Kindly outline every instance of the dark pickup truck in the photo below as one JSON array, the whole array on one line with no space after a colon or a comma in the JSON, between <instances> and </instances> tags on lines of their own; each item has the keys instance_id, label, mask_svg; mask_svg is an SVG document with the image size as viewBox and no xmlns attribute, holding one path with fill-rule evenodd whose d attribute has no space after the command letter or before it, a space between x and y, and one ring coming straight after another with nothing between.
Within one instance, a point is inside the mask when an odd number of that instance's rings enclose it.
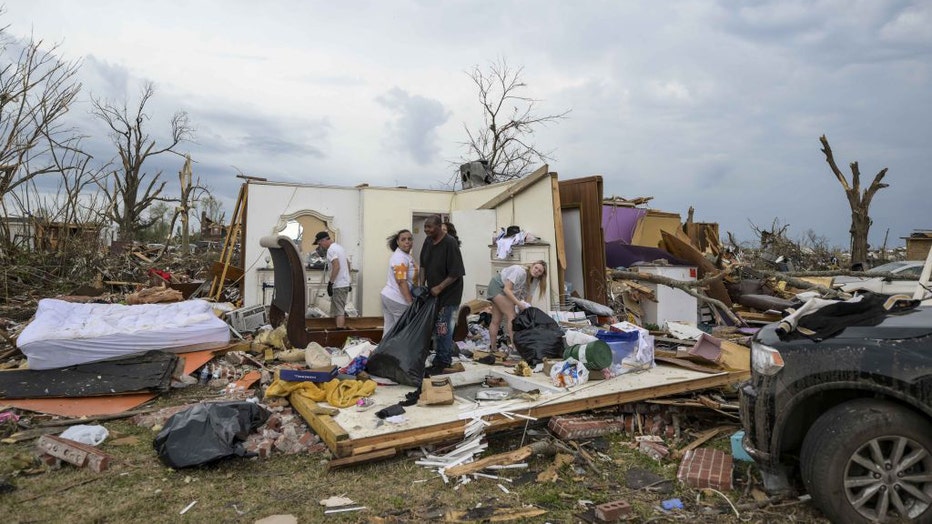
<instances>
[{"instance_id":1,"label":"dark pickup truck","mask_svg":"<svg viewBox=\"0 0 932 524\"><path fill-rule=\"evenodd\" d=\"M791 492L798 474L817 507L833 522L911 522L932 523L932 307L919 307L848 326L836 334L820 340L778 331L778 323L764 327L755 337L751 348L752 378L741 387L741 416L745 431L743 447L759 465L768 492Z\"/></svg>"}]
</instances>

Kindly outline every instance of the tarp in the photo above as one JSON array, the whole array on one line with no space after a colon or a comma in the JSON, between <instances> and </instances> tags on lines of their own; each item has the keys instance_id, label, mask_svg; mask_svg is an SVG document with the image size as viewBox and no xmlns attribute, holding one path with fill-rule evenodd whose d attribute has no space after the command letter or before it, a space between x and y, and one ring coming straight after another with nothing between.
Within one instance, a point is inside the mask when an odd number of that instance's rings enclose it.
<instances>
[{"instance_id":1,"label":"tarp","mask_svg":"<svg viewBox=\"0 0 932 524\"><path fill-rule=\"evenodd\" d=\"M610 205L603 205L602 220L602 224L604 239L606 243L618 240L622 241L626 244L631 244L634 232L639 221L648 211L642 208L626 207Z\"/></svg>"},{"instance_id":2,"label":"tarp","mask_svg":"<svg viewBox=\"0 0 932 524\"><path fill-rule=\"evenodd\" d=\"M642 246L628 245L622 241L618 240L611 242L607 242L605 246L607 267L614 268L620 267L629 268L640 262L651 262L660 259L669 261L671 265L684 266L688 266L693 265L688 262L680 259L661 249Z\"/></svg>"}]
</instances>

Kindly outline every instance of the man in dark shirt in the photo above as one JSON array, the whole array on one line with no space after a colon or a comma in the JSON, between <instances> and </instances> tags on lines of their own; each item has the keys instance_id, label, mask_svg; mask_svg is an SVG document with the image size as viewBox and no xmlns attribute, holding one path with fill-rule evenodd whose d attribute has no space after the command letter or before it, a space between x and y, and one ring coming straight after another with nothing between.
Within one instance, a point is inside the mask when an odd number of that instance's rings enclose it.
<instances>
[{"instance_id":1,"label":"man in dark shirt","mask_svg":"<svg viewBox=\"0 0 932 524\"><path fill-rule=\"evenodd\" d=\"M433 342L436 353L430 371L431 375L441 373L452 365L453 343L452 316L462 300L465 270L458 241L443 231L441 216L433 215L424 221L424 231L427 237L420 252L420 282L427 285L431 294L437 298L437 314Z\"/></svg>"}]
</instances>

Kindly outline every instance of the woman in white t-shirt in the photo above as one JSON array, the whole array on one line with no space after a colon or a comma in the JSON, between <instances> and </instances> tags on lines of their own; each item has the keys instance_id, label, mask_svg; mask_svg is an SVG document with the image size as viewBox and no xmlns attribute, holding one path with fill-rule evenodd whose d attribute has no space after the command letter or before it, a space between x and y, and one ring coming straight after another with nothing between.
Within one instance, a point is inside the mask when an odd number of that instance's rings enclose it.
<instances>
[{"instance_id":1,"label":"woman in white t-shirt","mask_svg":"<svg viewBox=\"0 0 932 524\"><path fill-rule=\"evenodd\" d=\"M505 268L492 278L487 289L487 298L492 301L492 316L489 327L490 343L490 351L494 353L497 349L499 327L505 318L504 326L509 343L513 345L513 334L512 323L516 315L516 311L522 311L531 305L525 301L530 291L536 284L539 298L546 294L546 264L542 259L526 265L513 265Z\"/></svg>"},{"instance_id":2,"label":"woman in white t-shirt","mask_svg":"<svg viewBox=\"0 0 932 524\"><path fill-rule=\"evenodd\" d=\"M381 292L382 309L384 318L383 335L388 333L412 302L413 298L411 291L414 284L417 280L417 268L414 260L410 253L413 246L413 235L409 230L403 229L387 238L389 249L393 252L390 259L387 275L387 282Z\"/></svg>"}]
</instances>

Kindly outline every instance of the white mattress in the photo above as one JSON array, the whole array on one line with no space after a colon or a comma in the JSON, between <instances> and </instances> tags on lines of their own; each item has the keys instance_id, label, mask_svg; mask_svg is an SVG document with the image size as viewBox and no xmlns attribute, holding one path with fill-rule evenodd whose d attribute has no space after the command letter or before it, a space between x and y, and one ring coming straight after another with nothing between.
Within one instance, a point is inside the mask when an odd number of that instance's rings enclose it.
<instances>
[{"instance_id":1,"label":"white mattress","mask_svg":"<svg viewBox=\"0 0 932 524\"><path fill-rule=\"evenodd\" d=\"M17 338L17 346L26 355L30 369L52 369L117 357L153 350L175 351L196 344L225 344L230 338L228 325L214 314L210 303L203 300L190 300L177 303L131 305L109 304L81 304L52 299L39 300L36 316Z\"/></svg>"}]
</instances>

